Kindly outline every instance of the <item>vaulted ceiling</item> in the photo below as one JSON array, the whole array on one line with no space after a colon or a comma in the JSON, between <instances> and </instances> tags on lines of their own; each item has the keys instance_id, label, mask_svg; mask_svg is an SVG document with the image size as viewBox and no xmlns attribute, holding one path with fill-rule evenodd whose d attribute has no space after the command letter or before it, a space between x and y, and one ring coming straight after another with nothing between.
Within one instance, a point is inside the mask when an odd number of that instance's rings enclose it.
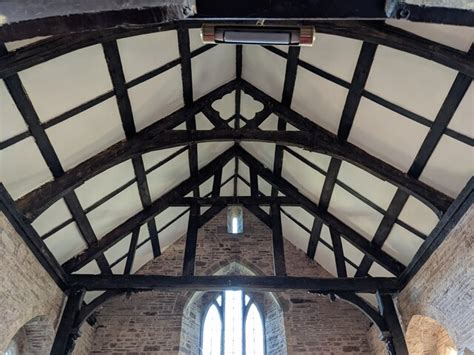
<instances>
[{"instance_id":1,"label":"vaulted ceiling","mask_svg":"<svg viewBox=\"0 0 474 355\"><path fill-rule=\"evenodd\" d=\"M397 46L397 41L368 39L354 32L341 37L326 29L317 33L314 47L282 47L203 45L197 28L179 27L156 32L97 38L97 43L67 48L67 42L46 37L4 44L2 58L0 157L2 183L57 261L70 273L133 273L187 232L190 204L200 204L199 225L203 224L230 203L240 202L271 227L270 207L280 211L283 236L335 276L401 276L450 204L474 173L474 90L472 82L472 44L474 32L473 28L391 22L383 30L397 34L394 25L422 36ZM438 47L453 57L446 59L439 55ZM58 55L30 56L57 50ZM89 301L98 294L90 292L85 300Z\"/></svg>"}]
</instances>

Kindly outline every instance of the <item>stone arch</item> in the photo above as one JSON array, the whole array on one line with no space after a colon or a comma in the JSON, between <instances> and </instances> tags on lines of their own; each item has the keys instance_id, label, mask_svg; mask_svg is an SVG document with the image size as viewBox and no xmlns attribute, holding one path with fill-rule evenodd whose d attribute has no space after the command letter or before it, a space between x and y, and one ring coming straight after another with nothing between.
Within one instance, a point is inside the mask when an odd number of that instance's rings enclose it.
<instances>
[{"instance_id":1,"label":"stone arch","mask_svg":"<svg viewBox=\"0 0 474 355\"><path fill-rule=\"evenodd\" d=\"M283 313L285 309L288 309L288 301L272 292L256 293L252 293L254 298L256 299L264 321L264 326L266 345L268 354L287 354L286 343L284 318ZM181 300L186 299L183 309L183 313L180 337L180 354L194 354L193 349L200 348L202 319L210 299L214 297L213 292L198 291L196 292L189 292L180 296ZM258 267L236 257L230 257L216 263L205 270L205 275L265 275ZM277 334L280 336L273 336Z\"/></svg>"},{"instance_id":2,"label":"stone arch","mask_svg":"<svg viewBox=\"0 0 474 355\"><path fill-rule=\"evenodd\" d=\"M414 315L410 320L406 332L406 340L409 352L412 355L434 354L439 355L458 355L458 350L454 341L448 333L447 329L434 319L430 317L421 315Z\"/></svg>"},{"instance_id":3,"label":"stone arch","mask_svg":"<svg viewBox=\"0 0 474 355\"><path fill-rule=\"evenodd\" d=\"M55 331L53 325L48 316L36 316L23 325L16 333L5 350L8 350L11 346L15 347L17 355L40 355L47 354L50 352L54 339Z\"/></svg>"}]
</instances>

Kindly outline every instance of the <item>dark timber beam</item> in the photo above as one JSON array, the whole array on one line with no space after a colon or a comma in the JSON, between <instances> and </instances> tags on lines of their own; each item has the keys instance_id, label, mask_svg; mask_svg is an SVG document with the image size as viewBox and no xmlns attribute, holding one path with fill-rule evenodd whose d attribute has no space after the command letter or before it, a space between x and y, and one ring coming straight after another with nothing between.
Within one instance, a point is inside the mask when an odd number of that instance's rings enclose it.
<instances>
[{"instance_id":1,"label":"dark timber beam","mask_svg":"<svg viewBox=\"0 0 474 355\"><path fill-rule=\"evenodd\" d=\"M75 339L78 337L79 328L75 328L76 321L81 308L85 291L84 289L74 289L70 291L67 302L62 314L61 320L59 324L51 350L51 355L61 355L70 354L74 348Z\"/></svg>"},{"instance_id":2,"label":"dark timber beam","mask_svg":"<svg viewBox=\"0 0 474 355\"><path fill-rule=\"evenodd\" d=\"M98 290L115 290L119 289L139 291L163 289L184 290L210 290L237 289L241 288L267 291L290 290L308 290L324 292L350 291L357 292L368 292L373 293L379 290L383 293L395 293L398 289L398 282L396 278L367 278L363 279L345 278L320 278L276 276L185 276L143 275L84 275L75 274L70 277L72 287L83 288L89 291Z\"/></svg>"},{"instance_id":3,"label":"dark timber beam","mask_svg":"<svg viewBox=\"0 0 474 355\"><path fill-rule=\"evenodd\" d=\"M264 103L272 108L274 113L296 127L306 133L311 133L313 144L319 144L321 148L318 152L340 159L350 162L382 179L390 182L406 192L410 193L428 205L440 216L449 206L452 202L451 198L414 178L409 177L404 173L391 165L369 154L351 143L341 142L331 133L267 95L252 85L242 79L239 83L244 91L255 99Z\"/></svg>"},{"instance_id":4,"label":"dark timber beam","mask_svg":"<svg viewBox=\"0 0 474 355\"><path fill-rule=\"evenodd\" d=\"M183 265L182 276L192 276L194 275L196 255L197 240L199 224L200 212L200 207L196 204L192 204L190 210L185 247Z\"/></svg>"},{"instance_id":5,"label":"dark timber beam","mask_svg":"<svg viewBox=\"0 0 474 355\"><path fill-rule=\"evenodd\" d=\"M403 331L400 324L395 307L392 296L387 294L381 294L377 291L377 297L379 306L379 310L385 321L390 334L386 339L387 345L387 349L389 354L400 355L409 355Z\"/></svg>"},{"instance_id":6,"label":"dark timber beam","mask_svg":"<svg viewBox=\"0 0 474 355\"><path fill-rule=\"evenodd\" d=\"M271 206L272 235L273 257L274 267L274 271L276 276L286 276L286 268L284 248L283 234L282 230L281 217L280 207L277 203L273 203Z\"/></svg>"},{"instance_id":7,"label":"dark timber beam","mask_svg":"<svg viewBox=\"0 0 474 355\"><path fill-rule=\"evenodd\" d=\"M130 274L133 266L137 247L139 235L140 233L140 228L136 228L132 233L132 235L130 241L129 249L127 255L126 263L123 274Z\"/></svg>"},{"instance_id":8,"label":"dark timber beam","mask_svg":"<svg viewBox=\"0 0 474 355\"><path fill-rule=\"evenodd\" d=\"M70 273L74 272L96 258L108 249L117 243L136 228L147 222L168 207L174 199L181 198L215 174L217 170L221 168L235 156L235 147L231 147L216 158L200 170L196 180L191 177L182 182L156 200L148 207L125 221L100 239L94 246L87 249L82 253L68 260L63 266Z\"/></svg>"},{"instance_id":9,"label":"dark timber beam","mask_svg":"<svg viewBox=\"0 0 474 355\"><path fill-rule=\"evenodd\" d=\"M214 90L195 101L191 107L180 109L151 125L138 133L132 138L127 141L122 141L113 145L95 156L81 163L60 176L54 181L49 182L19 199L16 202L20 211L25 215L28 220L33 220L56 201L89 179L115 165L132 157L140 155L140 146L151 137L155 137L165 130L173 128L184 122L190 117L199 112L207 105L221 98L225 95L234 90L236 82L232 81Z\"/></svg>"},{"instance_id":10,"label":"dark timber beam","mask_svg":"<svg viewBox=\"0 0 474 355\"><path fill-rule=\"evenodd\" d=\"M297 190L294 186L284 179L276 176L260 162L243 149L237 146L237 154L251 169L255 169L256 172L269 183L288 196L296 200L301 206L314 216L321 218L325 224L332 228L349 242L373 260L377 262L395 275L399 275L403 271L404 266L392 257L384 252L373 247L367 239L335 217L326 211L323 210L317 205Z\"/></svg>"}]
</instances>

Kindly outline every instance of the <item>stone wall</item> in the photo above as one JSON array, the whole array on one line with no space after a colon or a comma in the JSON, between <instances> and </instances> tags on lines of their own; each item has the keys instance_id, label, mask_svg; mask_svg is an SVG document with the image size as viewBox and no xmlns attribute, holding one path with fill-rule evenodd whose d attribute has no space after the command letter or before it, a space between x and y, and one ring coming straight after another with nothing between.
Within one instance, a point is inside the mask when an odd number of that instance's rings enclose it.
<instances>
[{"instance_id":1,"label":"stone wall","mask_svg":"<svg viewBox=\"0 0 474 355\"><path fill-rule=\"evenodd\" d=\"M11 340L20 329L30 322L22 331L30 332L34 341L36 349L41 349L43 355L50 352L43 349L49 349L52 344L52 333L56 327L63 303L63 294L24 243L4 215L0 212L0 313L1 317L0 326L0 351L5 350ZM36 320L41 323L35 325Z\"/></svg>"},{"instance_id":2,"label":"stone wall","mask_svg":"<svg viewBox=\"0 0 474 355\"><path fill-rule=\"evenodd\" d=\"M106 302L97 316L97 327L92 354L122 354L136 352L142 354L165 354L182 353L197 354L196 339L183 341L192 346L182 346L180 352L180 338L184 310L192 294L185 292L158 292L154 291L116 297ZM279 293L275 295L283 307L283 321L285 329L288 354L371 354L367 337L369 322L365 316L354 307L343 302L332 303L325 297L309 294L305 292L292 291ZM226 217L223 211L199 231L196 261L196 275L212 275L234 262L244 266L254 273L262 275L273 275L271 231L251 214L245 211L245 234L241 237L230 236L226 232ZM179 275L181 272L185 238L181 238L164 252L160 257L146 264L138 273L149 274ZM285 251L289 276L298 276L329 277L328 273L289 243L285 241ZM195 326L200 323L201 315L198 309L184 322ZM277 340L273 339L275 348L278 348Z\"/></svg>"},{"instance_id":3,"label":"stone wall","mask_svg":"<svg viewBox=\"0 0 474 355\"><path fill-rule=\"evenodd\" d=\"M425 264L400 294L398 298L398 307L406 330L413 316L421 315L429 317L435 320L444 327L460 351L467 349L474 351L474 229L474 207L471 206L469 210Z\"/></svg>"}]
</instances>

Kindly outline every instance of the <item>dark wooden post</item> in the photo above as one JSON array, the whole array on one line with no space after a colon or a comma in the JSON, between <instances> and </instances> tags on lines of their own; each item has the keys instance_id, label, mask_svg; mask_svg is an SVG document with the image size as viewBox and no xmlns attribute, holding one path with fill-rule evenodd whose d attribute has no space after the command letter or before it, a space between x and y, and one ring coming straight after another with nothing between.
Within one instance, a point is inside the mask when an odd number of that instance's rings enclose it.
<instances>
[{"instance_id":1,"label":"dark wooden post","mask_svg":"<svg viewBox=\"0 0 474 355\"><path fill-rule=\"evenodd\" d=\"M404 335L398 318L393 300L391 295L386 294L382 294L377 291L377 299L378 301L380 314L383 316L387 325L390 335L386 337L387 349L390 355L408 355L407 345L406 344Z\"/></svg>"},{"instance_id":2,"label":"dark wooden post","mask_svg":"<svg viewBox=\"0 0 474 355\"><path fill-rule=\"evenodd\" d=\"M273 253L275 276L286 276L286 270L283 239L281 220L280 207L278 203L274 203L271 207L271 211L273 243Z\"/></svg>"},{"instance_id":3,"label":"dark wooden post","mask_svg":"<svg viewBox=\"0 0 474 355\"><path fill-rule=\"evenodd\" d=\"M75 341L79 336L79 330L75 326L77 317L81 307L85 293L85 289L74 289L70 291L68 298L55 338L50 355L62 355L71 354L74 348Z\"/></svg>"},{"instance_id":4,"label":"dark wooden post","mask_svg":"<svg viewBox=\"0 0 474 355\"><path fill-rule=\"evenodd\" d=\"M199 204L195 203L190 206L190 211L186 241L184 256L183 265L183 276L190 276L194 275L195 262L197 241L197 237L199 224L200 209Z\"/></svg>"}]
</instances>

